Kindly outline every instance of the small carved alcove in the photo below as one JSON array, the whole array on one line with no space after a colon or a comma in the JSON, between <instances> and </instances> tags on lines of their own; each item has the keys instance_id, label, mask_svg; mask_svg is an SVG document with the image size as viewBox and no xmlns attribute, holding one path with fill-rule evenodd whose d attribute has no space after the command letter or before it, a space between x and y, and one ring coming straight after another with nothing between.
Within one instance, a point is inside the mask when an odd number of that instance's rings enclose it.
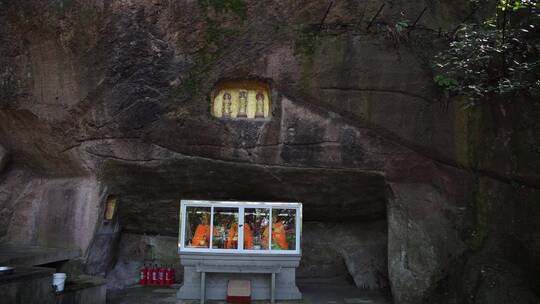
<instances>
[{"instance_id":1,"label":"small carved alcove","mask_svg":"<svg viewBox=\"0 0 540 304\"><path fill-rule=\"evenodd\" d=\"M214 117L226 119L231 119L262 120L269 119L271 114L271 97L269 85L263 82L254 80L231 80L218 83L212 93L211 106L211 112Z\"/></svg>"},{"instance_id":2,"label":"small carved alcove","mask_svg":"<svg viewBox=\"0 0 540 304\"><path fill-rule=\"evenodd\" d=\"M104 218L105 222L109 222L113 220L116 212L117 204L117 197L114 195L109 195L107 198L105 206L104 214Z\"/></svg>"}]
</instances>

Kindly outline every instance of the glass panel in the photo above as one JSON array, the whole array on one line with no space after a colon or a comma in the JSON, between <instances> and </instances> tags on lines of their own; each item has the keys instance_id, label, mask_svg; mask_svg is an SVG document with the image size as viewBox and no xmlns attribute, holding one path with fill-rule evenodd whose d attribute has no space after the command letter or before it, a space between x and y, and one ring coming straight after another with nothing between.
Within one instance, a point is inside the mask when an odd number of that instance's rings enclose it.
<instances>
[{"instance_id":1,"label":"glass panel","mask_svg":"<svg viewBox=\"0 0 540 304\"><path fill-rule=\"evenodd\" d=\"M271 250L296 250L296 209L272 209L272 233ZM268 238L268 229L266 229L265 233Z\"/></svg>"},{"instance_id":2,"label":"glass panel","mask_svg":"<svg viewBox=\"0 0 540 304\"><path fill-rule=\"evenodd\" d=\"M214 213L213 217L214 225L214 229L212 245L213 249L238 249L238 220L239 216L238 212L238 208L214 207Z\"/></svg>"},{"instance_id":3,"label":"glass panel","mask_svg":"<svg viewBox=\"0 0 540 304\"><path fill-rule=\"evenodd\" d=\"M263 232L268 229L269 223L269 209L263 208L245 208L244 231L244 249L251 250L267 250L269 242L267 237L264 237Z\"/></svg>"},{"instance_id":4,"label":"glass panel","mask_svg":"<svg viewBox=\"0 0 540 304\"><path fill-rule=\"evenodd\" d=\"M209 248L210 236L209 221L210 223L210 215L211 207L202 207L186 206L186 210L185 239L185 247L196 248Z\"/></svg>"}]
</instances>

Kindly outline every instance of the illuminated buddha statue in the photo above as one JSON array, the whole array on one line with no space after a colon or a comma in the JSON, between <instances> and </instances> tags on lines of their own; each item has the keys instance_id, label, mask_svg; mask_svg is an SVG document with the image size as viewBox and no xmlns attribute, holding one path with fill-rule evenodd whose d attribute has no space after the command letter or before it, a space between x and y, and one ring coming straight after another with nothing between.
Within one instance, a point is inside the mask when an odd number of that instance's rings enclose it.
<instances>
[{"instance_id":1,"label":"illuminated buddha statue","mask_svg":"<svg viewBox=\"0 0 540 304\"><path fill-rule=\"evenodd\" d=\"M262 92L258 92L256 95L256 105L255 118L264 118L264 95Z\"/></svg>"},{"instance_id":2,"label":"illuminated buddha statue","mask_svg":"<svg viewBox=\"0 0 540 304\"><path fill-rule=\"evenodd\" d=\"M272 249L275 249L288 250L288 244L287 237L284 224L280 222L277 222L272 224ZM264 230L263 232L262 243L264 244L268 244L268 225Z\"/></svg>"},{"instance_id":3,"label":"illuminated buddha statue","mask_svg":"<svg viewBox=\"0 0 540 304\"><path fill-rule=\"evenodd\" d=\"M238 239L238 224L233 224L229 230L228 240L227 240L226 244L226 248L229 249L237 249ZM244 249L253 249L253 234L250 225L246 224L242 227L244 227Z\"/></svg>"},{"instance_id":4,"label":"illuminated buddha statue","mask_svg":"<svg viewBox=\"0 0 540 304\"><path fill-rule=\"evenodd\" d=\"M201 215L201 222L197 227L191 242L191 246L194 247L198 247L207 248L209 247L210 237L209 214L205 213Z\"/></svg>"},{"instance_id":5,"label":"illuminated buddha statue","mask_svg":"<svg viewBox=\"0 0 540 304\"><path fill-rule=\"evenodd\" d=\"M238 106L239 106L237 117L247 117L247 91L240 91L239 94L239 102Z\"/></svg>"},{"instance_id":6,"label":"illuminated buddha statue","mask_svg":"<svg viewBox=\"0 0 540 304\"><path fill-rule=\"evenodd\" d=\"M231 94L227 92L226 91L223 95L222 100L222 117L231 117L231 107L232 103L231 98Z\"/></svg>"}]
</instances>

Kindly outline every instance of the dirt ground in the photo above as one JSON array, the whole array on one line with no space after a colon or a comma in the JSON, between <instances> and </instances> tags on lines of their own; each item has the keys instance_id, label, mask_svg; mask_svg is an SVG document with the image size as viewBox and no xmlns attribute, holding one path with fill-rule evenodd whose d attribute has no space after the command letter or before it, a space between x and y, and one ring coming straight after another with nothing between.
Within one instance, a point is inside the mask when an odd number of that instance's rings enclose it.
<instances>
[{"instance_id":1,"label":"dirt ground","mask_svg":"<svg viewBox=\"0 0 540 304\"><path fill-rule=\"evenodd\" d=\"M392 302L387 294L381 291L368 291L357 288L347 282L337 281L325 281L311 280L298 282L298 286L304 297L302 301L278 301L277 303L285 303L290 304L294 303L311 304L391 304ZM176 299L176 293L178 286L174 286L170 288L156 287L152 287L135 285L121 291L109 294L108 304L140 304L147 303L164 304L168 303L185 304L200 303L197 301L184 301ZM224 301L207 301L207 303L227 303ZM266 301L254 301L254 303L266 303Z\"/></svg>"}]
</instances>

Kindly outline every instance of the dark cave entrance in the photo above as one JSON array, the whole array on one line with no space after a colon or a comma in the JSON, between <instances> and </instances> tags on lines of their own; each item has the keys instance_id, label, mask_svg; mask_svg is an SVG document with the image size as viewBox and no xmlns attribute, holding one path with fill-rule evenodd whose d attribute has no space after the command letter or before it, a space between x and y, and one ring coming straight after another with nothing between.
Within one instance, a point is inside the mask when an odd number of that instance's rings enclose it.
<instances>
[{"instance_id":1,"label":"dark cave entrance","mask_svg":"<svg viewBox=\"0 0 540 304\"><path fill-rule=\"evenodd\" d=\"M387 269L387 248L386 183L382 174L357 170L276 166L220 161L194 157L188 157L154 165L132 163L117 161L107 161L104 166L103 176L110 188L109 192L118 196L119 222L124 233L161 235L178 237L179 209L180 199L198 199L252 201L295 201L303 203L302 259L296 275L299 280L336 280L349 283L365 289L384 289L388 286Z\"/></svg>"}]
</instances>

